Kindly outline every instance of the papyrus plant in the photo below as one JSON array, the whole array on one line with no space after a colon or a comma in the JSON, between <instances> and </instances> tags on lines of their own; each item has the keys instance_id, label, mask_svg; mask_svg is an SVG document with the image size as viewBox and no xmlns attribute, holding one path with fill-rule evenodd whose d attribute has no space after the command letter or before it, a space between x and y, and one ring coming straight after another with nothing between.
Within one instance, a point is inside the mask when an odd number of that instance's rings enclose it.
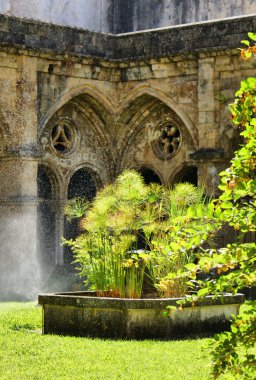
<instances>
[{"instance_id":1,"label":"papyrus plant","mask_svg":"<svg viewBox=\"0 0 256 380\"><path fill-rule=\"evenodd\" d=\"M82 219L81 224L82 234L76 239L65 243L70 245L75 254L75 261L79 266L81 276L86 276L86 284L95 289L101 294L117 297L124 297L137 298L141 296L142 286L145 268L148 262L148 254L144 251L141 252L137 251L137 243L140 231L144 222L142 211L145 205L148 194L148 188L144 183L141 176L134 171L126 171L118 177L115 183L107 186L97 194L96 198L86 212L86 216ZM69 213L69 205L67 210Z\"/></svg>"},{"instance_id":2,"label":"papyrus plant","mask_svg":"<svg viewBox=\"0 0 256 380\"><path fill-rule=\"evenodd\" d=\"M188 277L182 276L187 264L194 263L196 253L207 244L212 244L215 236L221 224L213 215L214 207L204 195L203 191L188 183L176 184L172 189L167 189L163 187L158 187L158 200L153 202L154 214L154 218L151 210L151 221L143 226L144 233L147 238L148 245L150 250L150 269L156 288L166 297L178 297L185 296L191 289L192 284Z\"/></svg>"},{"instance_id":3,"label":"papyrus plant","mask_svg":"<svg viewBox=\"0 0 256 380\"><path fill-rule=\"evenodd\" d=\"M180 184L171 189L155 184L145 185L141 176L136 171L126 171L118 177L116 181L99 192L91 205L84 203L86 215L80 223L82 232L76 239L67 242L75 253L75 261L78 265L81 275L87 278L85 283L102 294L120 297L138 298L142 295L145 272L155 287L155 291L166 297L176 297L185 295L188 290L188 278L177 278L177 273L184 271L185 265L194 261L195 253L211 236L217 227L208 218L206 224L204 221L206 213L212 213L204 198L203 193L191 184ZM81 216L83 202L79 199L77 205L75 201L67 206L66 210L69 216Z\"/></svg>"}]
</instances>

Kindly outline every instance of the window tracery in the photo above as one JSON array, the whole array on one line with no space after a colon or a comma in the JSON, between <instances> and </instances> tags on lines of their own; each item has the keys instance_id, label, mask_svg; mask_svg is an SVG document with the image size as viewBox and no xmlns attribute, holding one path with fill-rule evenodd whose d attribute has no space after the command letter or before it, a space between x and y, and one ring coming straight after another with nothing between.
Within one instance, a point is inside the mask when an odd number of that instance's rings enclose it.
<instances>
[{"instance_id":1,"label":"window tracery","mask_svg":"<svg viewBox=\"0 0 256 380\"><path fill-rule=\"evenodd\" d=\"M177 125L171 122L164 122L166 123L161 123L156 127L155 132L155 137L152 146L154 152L159 158L164 159L169 159L175 155L178 151L181 145L181 134L180 130Z\"/></svg>"},{"instance_id":2,"label":"window tracery","mask_svg":"<svg viewBox=\"0 0 256 380\"><path fill-rule=\"evenodd\" d=\"M60 155L66 154L71 152L73 147L74 147L75 141L75 132L71 125L65 120L61 120L53 126L50 132L50 135L51 145L56 154L62 154Z\"/></svg>"}]
</instances>

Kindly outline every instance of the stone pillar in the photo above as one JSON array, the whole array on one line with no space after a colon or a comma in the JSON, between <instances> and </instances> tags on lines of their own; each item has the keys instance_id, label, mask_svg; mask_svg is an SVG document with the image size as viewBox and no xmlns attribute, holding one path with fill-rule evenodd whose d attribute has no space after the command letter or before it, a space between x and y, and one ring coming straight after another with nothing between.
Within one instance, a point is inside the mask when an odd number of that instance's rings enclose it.
<instances>
[{"instance_id":1,"label":"stone pillar","mask_svg":"<svg viewBox=\"0 0 256 380\"><path fill-rule=\"evenodd\" d=\"M218 173L225 167L225 163L223 166L224 152L218 146L218 142L219 126L216 119L215 98L215 88L214 84L215 74L214 67L215 61L215 57L205 57L201 55L198 62L198 126L199 150L190 156L197 161L198 169L198 182L200 186L204 187L205 192L210 195L216 195L218 190L219 180Z\"/></svg>"},{"instance_id":2,"label":"stone pillar","mask_svg":"<svg viewBox=\"0 0 256 380\"><path fill-rule=\"evenodd\" d=\"M18 58L16 70L12 72L12 76L5 80L13 83L13 92L4 89L4 75L0 79L2 90L2 96L6 98L0 100L5 108L5 115L9 116L8 122L9 130L6 139L6 149L4 156L0 157L0 275L0 299L34 299L39 289L40 277L40 272L38 264L36 244L37 232L37 131L37 113L36 109L37 87L37 78L36 59L22 56Z\"/></svg>"},{"instance_id":3,"label":"stone pillar","mask_svg":"<svg viewBox=\"0 0 256 380\"><path fill-rule=\"evenodd\" d=\"M214 77L214 58L203 58L199 59L198 68L198 128L199 144L199 148L215 148L217 141L217 134L215 110L215 100Z\"/></svg>"},{"instance_id":4,"label":"stone pillar","mask_svg":"<svg viewBox=\"0 0 256 380\"><path fill-rule=\"evenodd\" d=\"M201 184L205 190L206 193L211 196L216 197L218 196L220 192L218 189L219 183L220 185L220 180L219 173L224 170L229 166L228 162L224 159L220 159L216 158L218 159L204 160L200 160L198 163L198 177L200 178Z\"/></svg>"}]
</instances>

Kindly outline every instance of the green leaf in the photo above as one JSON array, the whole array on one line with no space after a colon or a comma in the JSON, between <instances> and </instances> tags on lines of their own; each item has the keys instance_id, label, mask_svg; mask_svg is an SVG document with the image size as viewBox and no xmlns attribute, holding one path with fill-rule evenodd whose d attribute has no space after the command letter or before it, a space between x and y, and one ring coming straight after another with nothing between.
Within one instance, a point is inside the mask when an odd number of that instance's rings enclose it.
<instances>
[{"instance_id":1,"label":"green leaf","mask_svg":"<svg viewBox=\"0 0 256 380\"><path fill-rule=\"evenodd\" d=\"M241 43L246 45L249 46L250 46L250 42L247 40L242 40Z\"/></svg>"},{"instance_id":2,"label":"green leaf","mask_svg":"<svg viewBox=\"0 0 256 380\"><path fill-rule=\"evenodd\" d=\"M248 85L246 86L249 86L253 88L256 83L256 78L254 77L248 77L244 82ZM248 87L246 89L248 90Z\"/></svg>"},{"instance_id":3,"label":"green leaf","mask_svg":"<svg viewBox=\"0 0 256 380\"><path fill-rule=\"evenodd\" d=\"M214 210L214 216L215 218L219 218L221 215L222 211L220 207L219 206L215 208L217 209Z\"/></svg>"},{"instance_id":4,"label":"green leaf","mask_svg":"<svg viewBox=\"0 0 256 380\"><path fill-rule=\"evenodd\" d=\"M180 248L181 250L181 245L180 245L175 242L171 242L170 244L170 248L173 252L177 252Z\"/></svg>"},{"instance_id":5,"label":"green leaf","mask_svg":"<svg viewBox=\"0 0 256 380\"><path fill-rule=\"evenodd\" d=\"M185 268L189 270L190 271L194 270L195 268L196 270L197 265L192 263L189 263L185 265Z\"/></svg>"},{"instance_id":6,"label":"green leaf","mask_svg":"<svg viewBox=\"0 0 256 380\"><path fill-rule=\"evenodd\" d=\"M224 209L232 209L233 207L233 206L232 202L224 202L221 204L221 208Z\"/></svg>"},{"instance_id":7,"label":"green leaf","mask_svg":"<svg viewBox=\"0 0 256 380\"><path fill-rule=\"evenodd\" d=\"M207 295L208 293L209 295L209 291L208 288L204 288L200 289L197 293L198 298L199 297L203 297Z\"/></svg>"},{"instance_id":8,"label":"green leaf","mask_svg":"<svg viewBox=\"0 0 256 380\"><path fill-rule=\"evenodd\" d=\"M251 40L256 41L256 33L248 32L248 36Z\"/></svg>"}]
</instances>

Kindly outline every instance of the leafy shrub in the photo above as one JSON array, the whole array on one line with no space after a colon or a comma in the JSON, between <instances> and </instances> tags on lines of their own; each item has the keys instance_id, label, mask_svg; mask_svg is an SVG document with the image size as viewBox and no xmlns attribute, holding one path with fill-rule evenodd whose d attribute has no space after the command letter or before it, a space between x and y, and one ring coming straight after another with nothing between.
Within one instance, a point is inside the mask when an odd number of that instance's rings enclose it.
<instances>
[{"instance_id":1,"label":"leafy shrub","mask_svg":"<svg viewBox=\"0 0 256 380\"><path fill-rule=\"evenodd\" d=\"M97 290L101 294L118 297L137 298L141 296L145 276L150 277L156 288L162 295L170 297L183 296L188 290L187 279L181 278L174 282L172 277L176 274L177 270L184 271L184 265L194 261L194 252L201 247L213 233L218 224L209 219L213 214L213 208L207 205L201 192L191 184L179 184L170 189L154 184L147 186L137 172L129 170L121 174L113 184L107 186L99 192L91 206L84 202L86 217L80 222L83 233L74 240L67 241L75 253L75 260L79 267L80 274L87 278L87 286ZM66 211L70 217L80 217L83 213L81 209L83 202L79 199L67 205ZM206 213L209 218L205 219Z\"/></svg>"},{"instance_id":2,"label":"leafy shrub","mask_svg":"<svg viewBox=\"0 0 256 380\"><path fill-rule=\"evenodd\" d=\"M236 93L236 100L230 107L233 121L238 127L243 138L243 142L240 149L236 151L230 167L220 174L222 183L219 187L222 192L217 202L215 213L222 221L227 223L237 231L237 238L235 242L219 250L210 249L199 256L199 261L197 265L190 265L189 272L185 272L183 276L190 276L196 280L195 273L201 270L209 273L214 267L219 276L208 280L205 284L200 283L203 288L198 292L198 296L202 297L208 294L220 295L224 292L230 292L234 293L244 288L252 288L256 286L256 246L255 241L247 242L245 238L256 231L256 78L248 78L241 83L241 87ZM216 336L212 343L213 369L214 378L220 377L230 379L256 379L256 349L255 345L256 339L256 301L250 301L245 306L238 317L233 321L230 331ZM249 60L256 52L256 46L251 46L248 40L242 41L248 48L242 50L242 57ZM256 34L248 33L250 38L256 41Z\"/></svg>"}]
</instances>

